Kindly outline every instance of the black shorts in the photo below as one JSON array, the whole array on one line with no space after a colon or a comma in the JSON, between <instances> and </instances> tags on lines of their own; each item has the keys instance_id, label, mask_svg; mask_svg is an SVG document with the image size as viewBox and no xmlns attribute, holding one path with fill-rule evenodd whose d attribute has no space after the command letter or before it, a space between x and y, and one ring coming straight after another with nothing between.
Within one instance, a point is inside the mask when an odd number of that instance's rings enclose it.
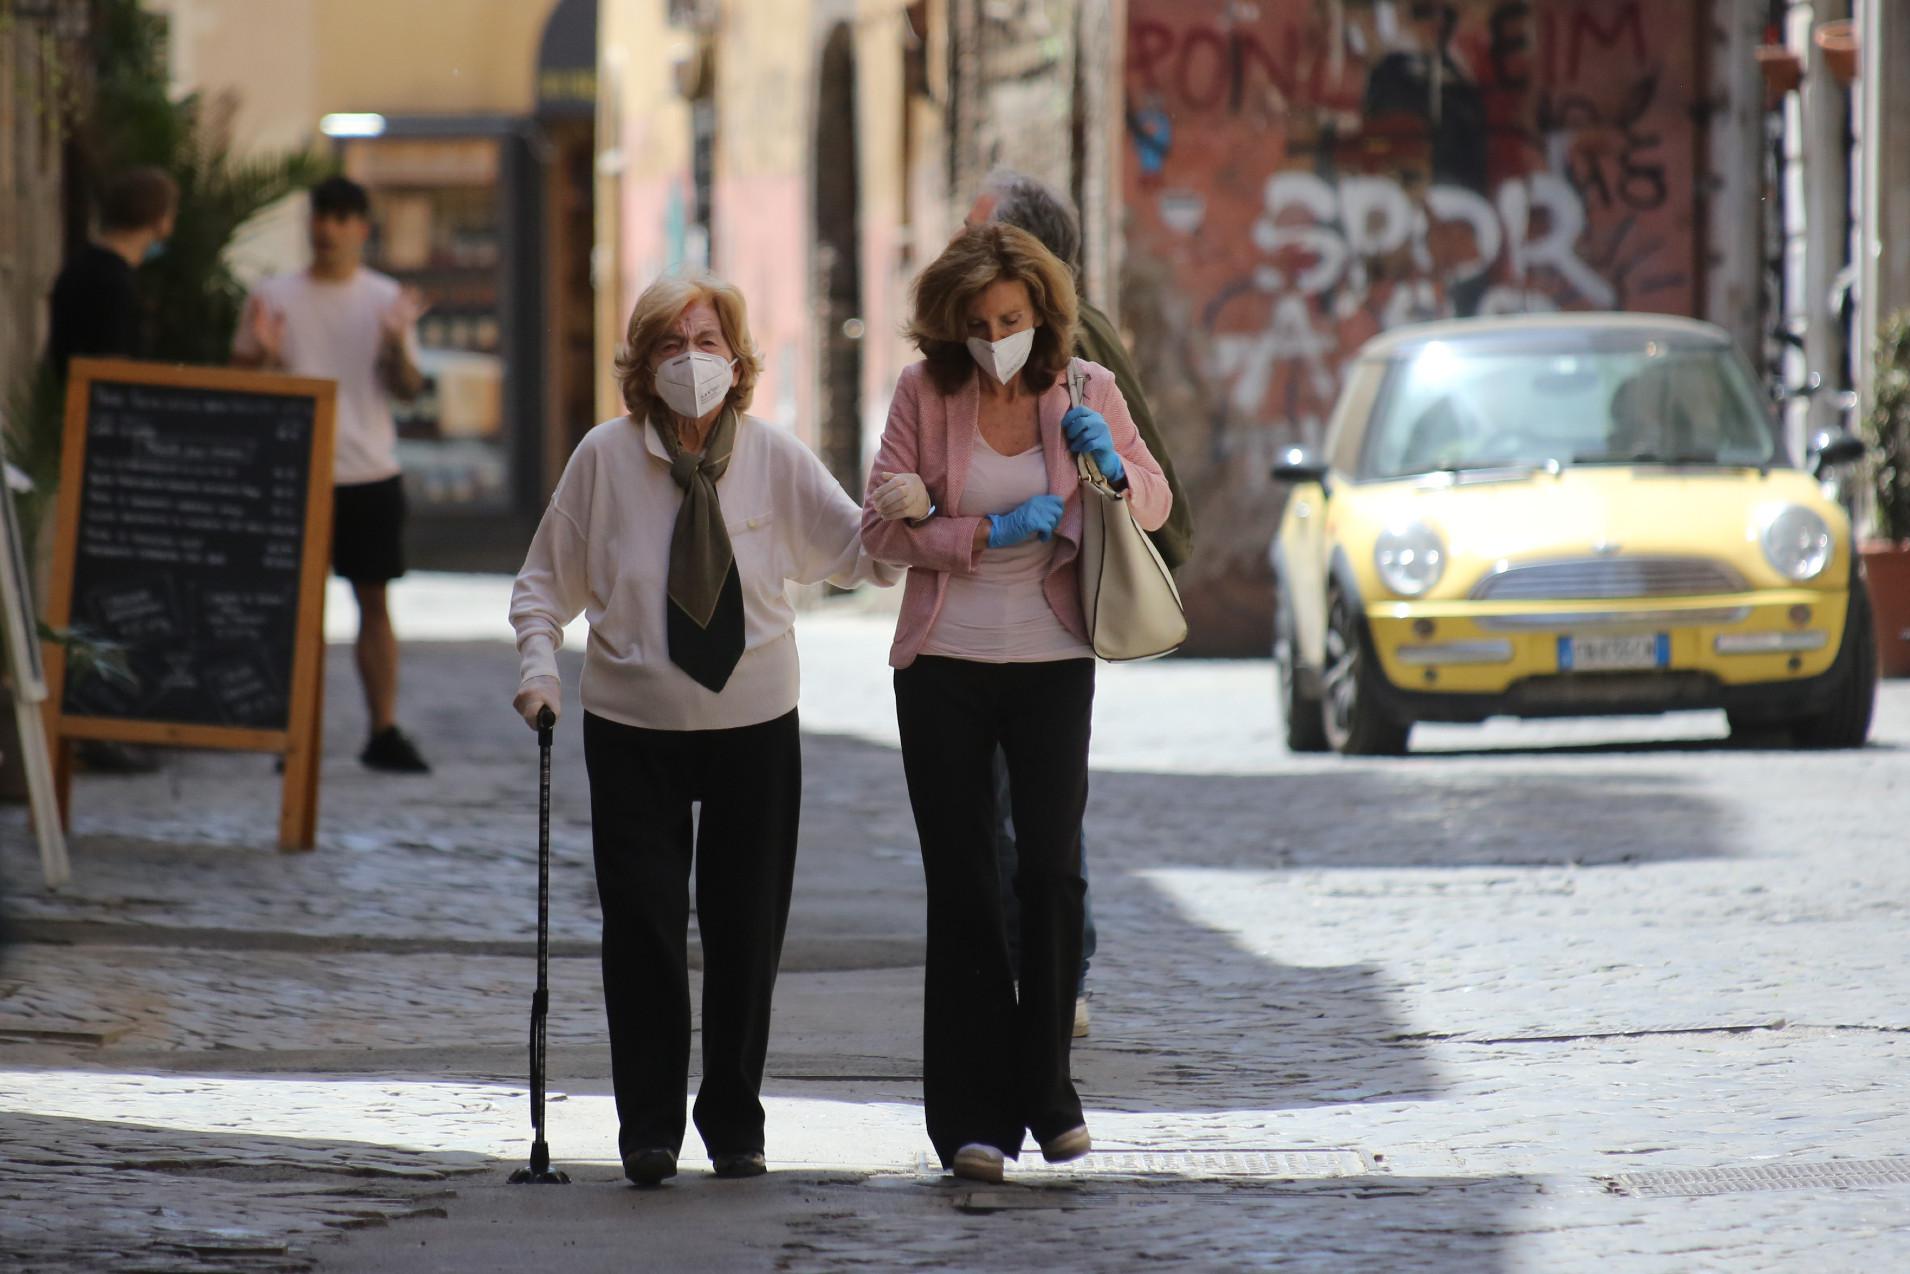
<instances>
[{"instance_id":1,"label":"black shorts","mask_svg":"<svg viewBox=\"0 0 1910 1274\"><path fill-rule=\"evenodd\" d=\"M401 475L378 482L335 486L332 555L333 570L341 577L358 583L381 583L404 575L403 531L406 515L406 499Z\"/></svg>"}]
</instances>

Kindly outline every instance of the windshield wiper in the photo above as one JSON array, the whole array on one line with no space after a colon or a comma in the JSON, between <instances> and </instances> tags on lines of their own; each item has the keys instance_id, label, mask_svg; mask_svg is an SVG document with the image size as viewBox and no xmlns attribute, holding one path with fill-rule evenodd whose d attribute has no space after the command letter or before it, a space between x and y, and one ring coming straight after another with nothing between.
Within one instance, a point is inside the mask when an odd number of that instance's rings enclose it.
<instances>
[{"instance_id":1,"label":"windshield wiper","mask_svg":"<svg viewBox=\"0 0 1910 1274\"><path fill-rule=\"evenodd\" d=\"M1722 463L1716 452L1691 451L1674 453L1667 453L1646 450L1629 452L1590 452L1574 454L1572 464L1656 464L1679 465L1717 465ZM1729 467L1755 467L1748 464L1729 462Z\"/></svg>"},{"instance_id":2,"label":"windshield wiper","mask_svg":"<svg viewBox=\"0 0 1910 1274\"><path fill-rule=\"evenodd\" d=\"M1428 474L1437 474L1442 473L1459 474L1492 471L1535 471L1544 467L1543 462L1504 460L1505 461L1459 462L1435 466L1421 472Z\"/></svg>"}]
</instances>

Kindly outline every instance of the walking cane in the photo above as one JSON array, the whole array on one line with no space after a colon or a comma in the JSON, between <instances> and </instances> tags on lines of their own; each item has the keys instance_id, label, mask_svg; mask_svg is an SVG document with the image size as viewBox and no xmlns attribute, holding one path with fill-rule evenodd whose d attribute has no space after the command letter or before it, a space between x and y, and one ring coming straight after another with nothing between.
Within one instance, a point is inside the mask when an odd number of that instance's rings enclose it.
<instances>
[{"instance_id":1,"label":"walking cane","mask_svg":"<svg viewBox=\"0 0 1910 1274\"><path fill-rule=\"evenodd\" d=\"M549 866L550 862L549 825L552 733L556 717L547 706L540 711L537 722L540 757L538 929L537 940L537 980L531 1008L529 1043L531 1119L534 1135L528 1167L517 1170L509 1179L509 1183L568 1184L568 1175L550 1168L550 1154L545 1139L545 1027L548 1005Z\"/></svg>"}]
</instances>

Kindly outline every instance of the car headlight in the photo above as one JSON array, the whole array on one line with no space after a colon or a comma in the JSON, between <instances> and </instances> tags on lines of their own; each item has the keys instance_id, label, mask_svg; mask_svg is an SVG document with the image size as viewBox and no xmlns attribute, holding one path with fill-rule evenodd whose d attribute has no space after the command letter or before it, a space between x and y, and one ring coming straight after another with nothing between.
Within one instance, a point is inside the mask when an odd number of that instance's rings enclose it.
<instances>
[{"instance_id":1,"label":"car headlight","mask_svg":"<svg viewBox=\"0 0 1910 1274\"><path fill-rule=\"evenodd\" d=\"M1815 578L1827 567L1834 550L1834 541L1829 526L1819 515L1801 506L1792 505L1783 507L1767 520L1760 538L1764 554L1772 567L1787 578L1801 582Z\"/></svg>"},{"instance_id":2,"label":"car headlight","mask_svg":"<svg viewBox=\"0 0 1910 1274\"><path fill-rule=\"evenodd\" d=\"M1414 522L1406 525L1386 528L1377 539L1374 557L1376 569L1383 583L1392 591L1403 596L1416 597L1430 590L1442 576L1446 562L1445 547L1437 532L1422 522Z\"/></svg>"}]
</instances>

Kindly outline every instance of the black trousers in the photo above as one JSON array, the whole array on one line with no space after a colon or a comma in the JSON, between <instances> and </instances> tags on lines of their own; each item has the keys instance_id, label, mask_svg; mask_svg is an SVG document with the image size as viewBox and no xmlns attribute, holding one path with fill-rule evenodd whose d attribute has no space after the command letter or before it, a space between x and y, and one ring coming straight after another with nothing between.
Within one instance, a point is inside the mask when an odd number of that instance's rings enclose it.
<instances>
[{"instance_id":1,"label":"black trousers","mask_svg":"<svg viewBox=\"0 0 1910 1274\"><path fill-rule=\"evenodd\" d=\"M1025 1130L1042 1142L1085 1122L1069 1069L1073 1008L1082 953L1083 895L1079 832L1087 795L1087 761L1094 682L1092 659L1000 665L925 656L894 676L905 772L925 866L928 906L923 1093L929 1135L945 1167L964 1143L981 1142L1018 1157ZM991 760L998 746L1006 756L1019 852L1015 886L1020 904L1019 995L1009 950L995 858L996 800Z\"/></svg>"},{"instance_id":2,"label":"black trousers","mask_svg":"<svg viewBox=\"0 0 1910 1274\"><path fill-rule=\"evenodd\" d=\"M703 953L703 1077L693 1112L698 1132L711 1155L764 1150L764 1115L759 1096L769 1034L771 1003L790 902L802 792L798 715L793 711L769 722L731 730L669 731L635 728L585 714L585 756L590 781L595 869L603 917L602 966L621 1154L657 1147L680 1152L684 1135L691 1020L686 943L690 873L694 861L696 908ZM692 804L700 810L692 845Z\"/></svg>"}]
</instances>

